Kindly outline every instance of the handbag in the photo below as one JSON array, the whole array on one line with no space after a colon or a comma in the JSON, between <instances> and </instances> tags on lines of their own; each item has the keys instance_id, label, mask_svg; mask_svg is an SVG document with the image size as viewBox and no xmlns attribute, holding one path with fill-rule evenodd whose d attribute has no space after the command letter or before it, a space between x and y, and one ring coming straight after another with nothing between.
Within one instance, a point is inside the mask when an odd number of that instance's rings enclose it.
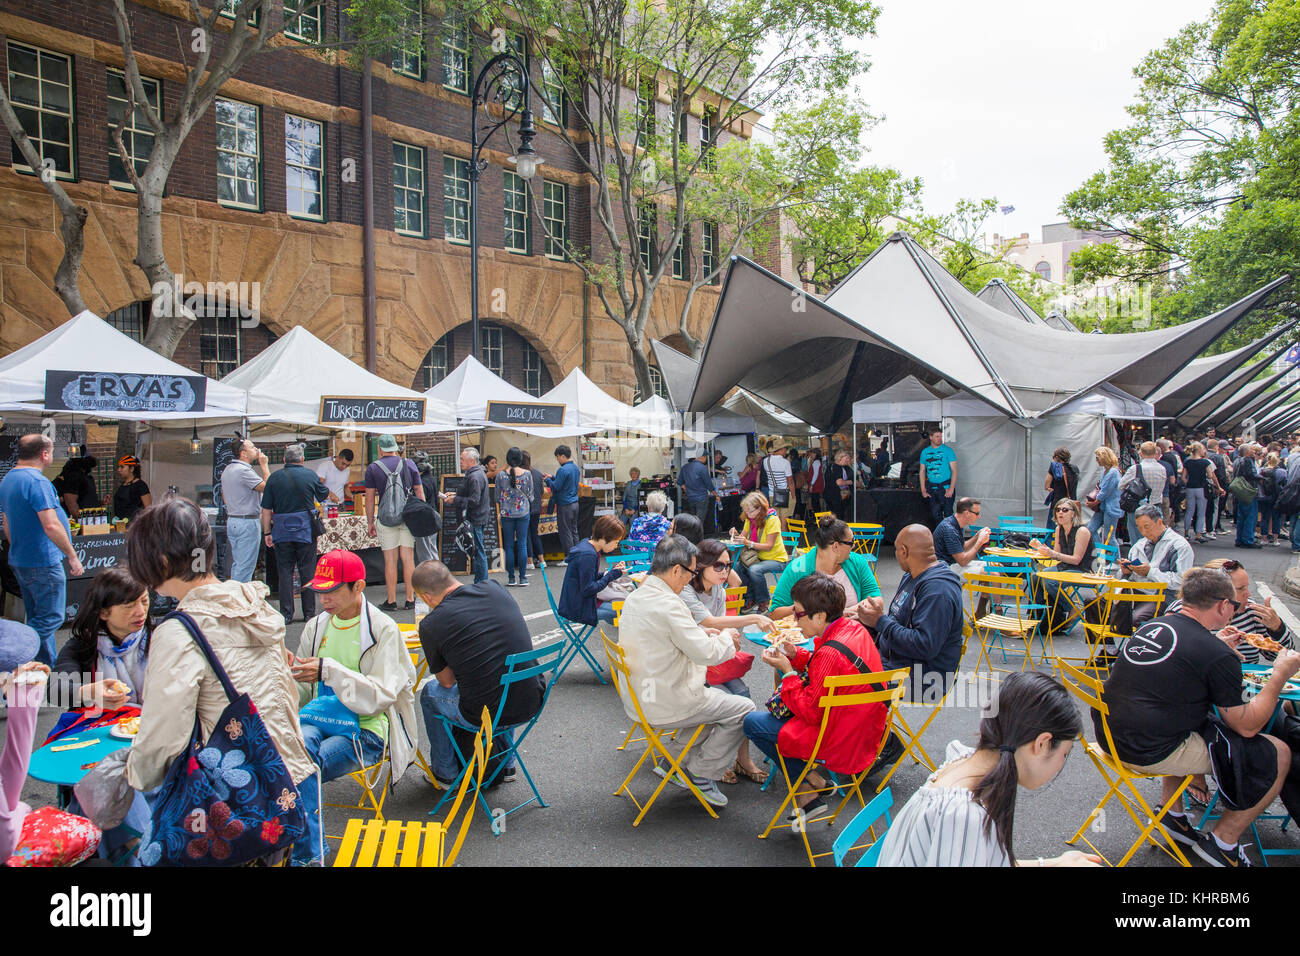
<instances>
[{"instance_id":1,"label":"handbag","mask_svg":"<svg viewBox=\"0 0 1300 956\"><path fill-rule=\"evenodd\" d=\"M717 665L710 666L706 670L706 683L715 687L722 685L731 680L741 678L751 669L755 659L753 655L739 650L734 657Z\"/></svg>"},{"instance_id":2,"label":"handbag","mask_svg":"<svg viewBox=\"0 0 1300 956\"><path fill-rule=\"evenodd\" d=\"M229 702L205 744L197 714L188 747L173 760L153 804L149 842L142 847L139 858L145 866L237 866L291 847L306 832L306 815L299 803L299 794L257 710L247 694L239 694L196 623L186 612L176 610L164 620L178 620L189 632L224 689Z\"/></svg>"},{"instance_id":3,"label":"handbag","mask_svg":"<svg viewBox=\"0 0 1300 956\"><path fill-rule=\"evenodd\" d=\"M313 508L310 512L310 517L311 531L313 539L319 538L325 535L327 530L323 519L318 509Z\"/></svg>"},{"instance_id":4,"label":"handbag","mask_svg":"<svg viewBox=\"0 0 1300 956\"><path fill-rule=\"evenodd\" d=\"M1228 490L1236 500L1244 504L1251 504L1259 494L1259 488L1242 475L1238 475L1229 483Z\"/></svg>"},{"instance_id":5,"label":"handbag","mask_svg":"<svg viewBox=\"0 0 1300 956\"><path fill-rule=\"evenodd\" d=\"M840 652L855 668L859 674L869 673L869 666L858 655L845 645L837 640L831 639L824 642L821 648L832 647ZM781 689L779 684L774 693L770 696L765 705L773 717L782 720L790 719L794 714L781 698ZM799 674L802 683L807 684L807 669Z\"/></svg>"},{"instance_id":6,"label":"handbag","mask_svg":"<svg viewBox=\"0 0 1300 956\"><path fill-rule=\"evenodd\" d=\"M758 550L749 545L745 545L740 552L737 559L742 566L748 568L762 560Z\"/></svg>"}]
</instances>

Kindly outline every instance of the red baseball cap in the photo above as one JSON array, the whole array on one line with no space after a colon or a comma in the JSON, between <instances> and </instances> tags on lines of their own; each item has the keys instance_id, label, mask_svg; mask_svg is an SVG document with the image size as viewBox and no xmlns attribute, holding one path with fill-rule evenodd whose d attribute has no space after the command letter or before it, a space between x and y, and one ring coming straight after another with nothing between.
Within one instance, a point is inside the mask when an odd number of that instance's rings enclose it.
<instances>
[{"instance_id":1,"label":"red baseball cap","mask_svg":"<svg viewBox=\"0 0 1300 956\"><path fill-rule=\"evenodd\" d=\"M333 591L344 584L365 580L365 566L361 558L354 553L346 550L338 549L323 554L318 562L314 578L306 586L317 591L326 592Z\"/></svg>"}]
</instances>

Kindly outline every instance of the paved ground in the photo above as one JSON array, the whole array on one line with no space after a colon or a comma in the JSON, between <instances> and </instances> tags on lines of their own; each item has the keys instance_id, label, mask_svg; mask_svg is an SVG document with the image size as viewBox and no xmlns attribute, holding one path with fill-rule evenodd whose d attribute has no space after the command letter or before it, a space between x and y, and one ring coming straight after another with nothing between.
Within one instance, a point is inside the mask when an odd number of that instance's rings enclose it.
<instances>
[{"instance_id":1,"label":"paved ground","mask_svg":"<svg viewBox=\"0 0 1300 956\"><path fill-rule=\"evenodd\" d=\"M547 710L523 748L524 757L550 807L529 807L509 816L505 834L495 837L484 814L477 815L459 860L466 865L807 865L800 840L783 830L764 842L758 839L780 798L747 781L725 789L731 802L713 821L690 794L669 786L638 829L630 826L636 812L628 799L611 795L638 755L616 750L629 724L614 693L577 660L554 689ZM1088 757L1075 748L1058 780L1041 792L1021 791L1017 807L1015 847L1020 857L1056 856L1105 791ZM1280 593L1283 574L1293 561L1288 548L1274 547L1253 552L1234 550L1228 537L1197 548L1198 562L1218 555L1244 558L1254 577ZM943 710L925 735L926 748L937 757L952 738L973 743L980 719L977 698ZM399 782L384 811L398 820L424 817L437 799L437 792L413 769ZM555 630L541 582L534 572L532 587L511 590L538 640ZM1102 827L1087 836L1111 860L1121 857L1137 834L1131 822L1116 808ZM897 807L926 779L924 767L908 764L890 782ZM504 785L489 795L489 806L507 808L524 799L528 790L521 774L515 783ZM761 702L771 690L770 669L758 661L748 677L752 697ZM891 597L900 574L887 547L879 563L883 594ZM1283 834L1271 822L1262 828L1266 845L1300 848L1294 827ZM23 797L34 805L54 801L53 788L30 779ZM340 802L356 798L358 789L348 781L326 785L326 799ZM813 823L810 834L815 850L828 850L837 830ZM326 833L340 834L349 811L326 809ZM1134 857L1135 866L1172 864L1164 855L1147 848ZM637 793L647 795L659 780L643 770ZM564 569L552 568L546 573L557 593ZM42 717L38 739L54 724L55 713ZM295 646L302 624L290 627L288 645ZM978 648L970 647L964 666L973 669ZM1071 654L1080 642L1058 644L1058 652ZM371 589L371 600L383 601L383 589ZM398 612L398 621L411 621L411 612ZM1300 612L1300 603L1288 601L1293 610Z\"/></svg>"}]
</instances>

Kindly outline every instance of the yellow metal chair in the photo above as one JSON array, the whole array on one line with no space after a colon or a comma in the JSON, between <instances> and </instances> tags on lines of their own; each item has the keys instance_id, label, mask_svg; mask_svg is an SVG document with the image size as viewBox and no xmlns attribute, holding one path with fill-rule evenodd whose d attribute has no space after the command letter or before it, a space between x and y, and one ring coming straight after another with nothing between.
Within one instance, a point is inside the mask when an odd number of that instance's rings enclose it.
<instances>
[{"instance_id":1,"label":"yellow metal chair","mask_svg":"<svg viewBox=\"0 0 1300 956\"><path fill-rule=\"evenodd\" d=\"M803 548L808 548L810 544L806 522L801 519L795 519L791 518L786 520L787 530L793 532L797 532L801 537Z\"/></svg>"},{"instance_id":2,"label":"yellow metal chair","mask_svg":"<svg viewBox=\"0 0 1300 956\"><path fill-rule=\"evenodd\" d=\"M834 512L829 511L814 512L814 525L820 522L821 518L828 516L834 517Z\"/></svg>"},{"instance_id":3,"label":"yellow metal chair","mask_svg":"<svg viewBox=\"0 0 1300 956\"><path fill-rule=\"evenodd\" d=\"M639 696L632 685L630 670L627 666L623 649L608 638L602 626L601 637L610 663L614 686L620 697L631 702L637 716L629 735L639 729L648 746L621 784L614 792L615 797L625 792L639 811L632 825L637 827L674 775L686 786L710 815L716 819L717 814L687 773L681 769L681 764L704 729L704 723L696 727L678 756L674 757L664 744L663 732L653 726L646 720ZM638 802L628 785L651 756L656 767L661 759L667 764L659 783L644 805Z\"/></svg>"},{"instance_id":4,"label":"yellow metal chair","mask_svg":"<svg viewBox=\"0 0 1300 956\"><path fill-rule=\"evenodd\" d=\"M436 867L453 865L467 834L476 800L470 799L449 852L446 844L455 820L472 782L475 787L481 785L492 744L491 717L485 706L480 731L475 736L470 766L464 777L445 821L349 820L333 864L337 867Z\"/></svg>"},{"instance_id":5,"label":"yellow metal chair","mask_svg":"<svg viewBox=\"0 0 1300 956\"><path fill-rule=\"evenodd\" d=\"M975 670L977 674L981 663L986 664L990 671L1008 672L992 667L990 655L994 640L1006 663L1005 638L1025 640L1025 647L1021 670L1028 669L1033 661L1032 643L1040 618L1026 616L1021 605L1031 603L1024 579L1008 575L968 573L964 574L962 588L967 600L965 612L972 624L973 632L980 642L980 652ZM988 601L990 611L980 614L979 602L981 597ZM1011 615L993 610L999 604L1003 605L1002 610L1015 612ZM1044 646L1044 658L1048 652Z\"/></svg>"},{"instance_id":6,"label":"yellow metal chair","mask_svg":"<svg viewBox=\"0 0 1300 956\"><path fill-rule=\"evenodd\" d=\"M831 713L837 708L886 702L889 709L884 725L884 731L876 748L877 754L887 740L894 713L904 693L908 668L885 671L827 677L824 686L827 692L819 700L823 719L812 751L795 778L791 779L785 757L778 752L779 761L787 787L787 794L759 839L766 839L775 829L792 828L800 833L811 865L816 866L816 859L832 855L832 851L814 854L809 843L806 824L800 814L792 821L785 819L787 807L796 806L796 796L806 778L818 764L820 747L825 736ZM860 787L870 771L870 766L846 781L828 780L827 786L808 790L803 793L831 793L843 789L843 796L831 814L817 820L831 826L843 809L854 796L865 806ZM881 689L868 690L869 686Z\"/></svg>"},{"instance_id":7,"label":"yellow metal chair","mask_svg":"<svg viewBox=\"0 0 1300 956\"><path fill-rule=\"evenodd\" d=\"M635 735L639 725L634 723L629 729L623 741L616 749L620 751L625 750L629 743L643 742L647 739L643 736L639 737ZM614 602L616 613L614 627L617 624L621 610L622 602ZM666 732L668 739L675 741L679 728L674 728ZM606 650L606 655L612 669L614 663L607 643ZM658 766L658 756L653 756L654 765ZM743 594L744 587L735 589ZM728 606L728 614L731 606L729 597Z\"/></svg>"},{"instance_id":8,"label":"yellow metal chair","mask_svg":"<svg viewBox=\"0 0 1300 956\"><path fill-rule=\"evenodd\" d=\"M728 616L737 616L740 610L744 605L747 588L743 586L726 588L726 605L725 614Z\"/></svg>"},{"instance_id":9,"label":"yellow metal chair","mask_svg":"<svg viewBox=\"0 0 1300 956\"><path fill-rule=\"evenodd\" d=\"M1160 775L1147 774L1130 768L1113 756L1115 749L1113 737L1109 726L1109 710L1103 696L1103 682L1064 661L1059 661L1060 679L1069 692L1082 704L1096 711L1100 716L1105 747L1101 742L1089 743L1082 728L1078 740L1108 786L1107 792L1068 843L1072 845L1082 838L1087 842L1084 833L1098 816L1112 797L1117 798L1140 831L1138 837L1116 866L1124 867L1143 843L1148 843L1169 855L1184 867L1191 865L1181 848L1159 823L1172 806L1181 803L1183 793L1192 780L1190 775L1184 777L1173 796L1157 810L1153 810L1136 785L1136 781L1144 779L1160 780ZM1088 846L1096 851L1089 841Z\"/></svg>"},{"instance_id":10,"label":"yellow metal chair","mask_svg":"<svg viewBox=\"0 0 1300 956\"><path fill-rule=\"evenodd\" d=\"M1117 645L1126 639L1128 635L1117 632L1114 628L1114 611L1126 604L1133 608L1140 603L1148 603L1154 599L1165 600L1167 584L1160 582L1133 582L1116 579L1108 582L1100 595L1101 611L1101 623L1084 622L1087 650L1086 659L1064 658L1059 660L1078 660L1083 671L1092 673L1103 679L1109 672L1109 661L1103 650L1108 641Z\"/></svg>"},{"instance_id":11,"label":"yellow metal chair","mask_svg":"<svg viewBox=\"0 0 1300 956\"><path fill-rule=\"evenodd\" d=\"M877 786L877 794L884 790L893 774L907 757L911 756L913 763L923 763L933 773L938 767L920 742L929 726L941 711L957 684L957 674L953 681L936 702L918 701L904 701L891 711L891 727L904 744L904 749ZM906 705L928 709L930 713L914 733L901 711ZM959 663L964 660L973 628L966 622L962 629L963 638ZM913 695L918 691L914 684Z\"/></svg>"},{"instance_id":12,"label":"yellow metal chair","mask_svg":"<svg viewBox=\"0 0 1300 956\"><path fill-rule=\"evenodd\" d=\"M853 550L860 553L874 556L878 554L879 547L883 539L883 525L872 523L859 523L849 522L848 526L853 532L855 540Z\"/></svg>"}]
</instances>

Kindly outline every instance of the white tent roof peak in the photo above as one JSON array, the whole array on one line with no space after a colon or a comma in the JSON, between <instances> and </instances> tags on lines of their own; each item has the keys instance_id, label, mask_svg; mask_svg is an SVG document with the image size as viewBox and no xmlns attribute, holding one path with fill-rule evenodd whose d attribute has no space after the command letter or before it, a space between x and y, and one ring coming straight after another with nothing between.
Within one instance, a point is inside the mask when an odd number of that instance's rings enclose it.
<instances>
[{"instance_id":1,"label":"white tent roof peak","mask_svg":"<svg viewBox=\"0 0 1300 956\"><path fill-rule=\"evenodd\" d=\"M90 371L194 377L199 374L142 345L90 311L82 311L38 339L0 359L0 407L37 411L44 407L46 370ZM114 411L101 413L100 417L142 421L179 420L242 416L246 409L246 395L240 390L208 378L206 386L205 411L176 413Z\"/></svg>"}]
</instances>

